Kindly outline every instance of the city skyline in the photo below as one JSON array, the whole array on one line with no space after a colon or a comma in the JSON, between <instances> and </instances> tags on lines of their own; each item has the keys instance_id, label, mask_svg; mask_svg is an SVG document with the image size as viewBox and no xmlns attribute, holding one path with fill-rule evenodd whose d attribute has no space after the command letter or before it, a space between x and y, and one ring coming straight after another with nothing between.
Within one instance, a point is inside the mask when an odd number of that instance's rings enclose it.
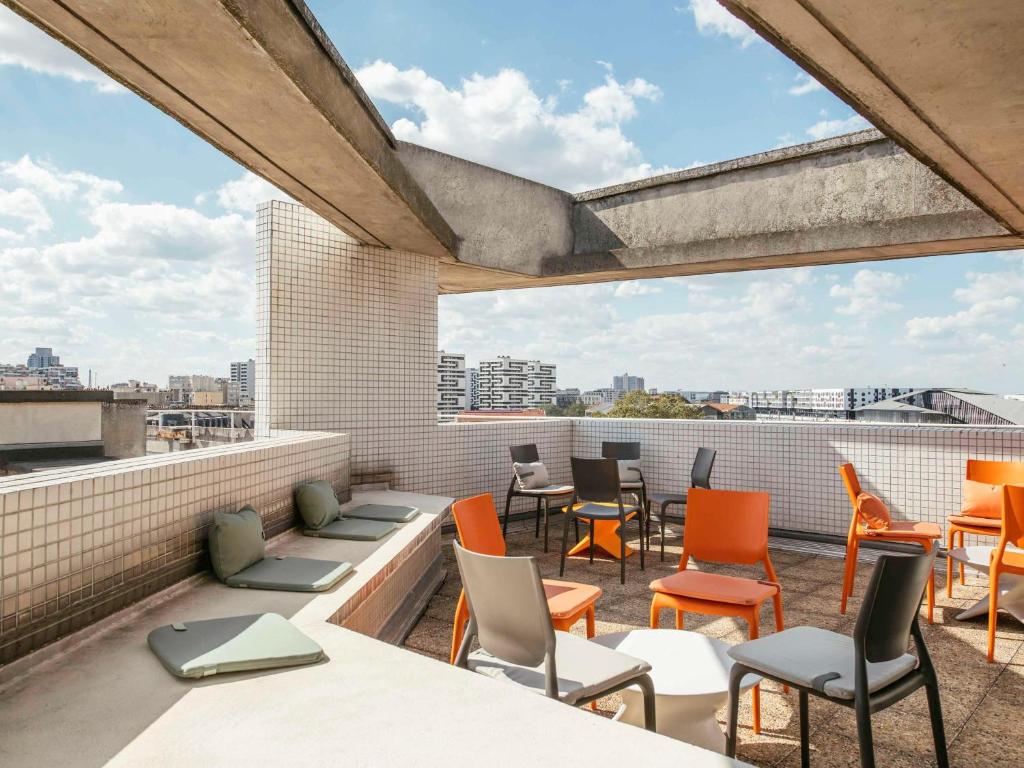
<instances>
[{"instance_id":1,"label":"city skyline","mask_svg":"<svg viewBox=\"0 0 1024 768\"><path fill-rule=\"evenodd\" d=\"M0 301L7 313L0 328L0 360L15 360L43 339L105 384L136 378L159 382L176 371L220 373L223 361L255 356L255 205L280 193L11 13L0 7L0 40L10 52L0 59L0 147ZM455 29L412 2L338 8L311 3L327 32L347 53L356 75L398 137L422 143L571 190L692 166L863 128L868 124L743 26L709 8L650 4L610 10L617 28L634 32L607 40L607 19L527 2L515 20L493 8L465 6ZM819 387L842 381L918 382L1012 394L1024 390L1024 251L819 267L440 297L438 347L465 351L468 366L497 353L556 360L563 382L586 389L606 386L607 370L637 368L658 389ZM571 17L578 37L576 55L564 58L548 38L558 25L535 23L540 14ZM690 78L695 66L715 76Z\"/></svg>"}]
</instances>

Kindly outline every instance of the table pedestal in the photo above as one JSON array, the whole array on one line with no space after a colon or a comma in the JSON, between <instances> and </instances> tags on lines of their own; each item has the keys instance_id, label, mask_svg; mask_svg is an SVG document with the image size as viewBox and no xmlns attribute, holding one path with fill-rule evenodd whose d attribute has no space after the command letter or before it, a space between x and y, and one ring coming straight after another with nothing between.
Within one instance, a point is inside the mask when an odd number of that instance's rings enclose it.
<instances>
[{"instance_id":1,"label":"table pedestal","mask_svg":"<svg viewBox=\"0 0 1024 768\"><path fill-rule=\"evenodd\" d=\"M716 711L728 703L728 692L699 696L666 696L656 695L657 732L662 734L721 754L725 753L726 737L716 718ZM644 728L644 707L642 694L627 688L620 692L624 703L618 720ZM743 685L744 691L752 686Z\"/></svg>"},{"instance_id":2,"label":"table pedestal","mask_svg":"<svg viewBox=\"0 0 1024 768\"><path fill-rule=\"evenodd\" d=\"M618 531L621 523L617 520L596 520L594 526L594 539L592 544L589 532L566 554L569 556L586 555L592 545L596 548L595 555L602 553L616 560L620 559L620 539ZM579 521L584 530L589 531L589 524L581 518ZM635 550L626 545L626 557L635 554ZM630 521L636 514L635 512L626 516Z\"/></svg>"},{"instance_id":3,"label":"table pedestal","mask_svg":"<svg viewBox=\"0 0 1024 768\"><path fill-rule=\"evenodd\" d=\"M1003 574L1000 578L998 588L998 609L1005 611L1024 624L1024 577L1012 574ZM982 546L970 546L950 550L949 555L954 561L959 562L983 574L988 574L992 547ZM956 620L965 620L987 615L989 611L989 597L987 595L974 605L956 616Z\"/></svg>"}]
</instances>

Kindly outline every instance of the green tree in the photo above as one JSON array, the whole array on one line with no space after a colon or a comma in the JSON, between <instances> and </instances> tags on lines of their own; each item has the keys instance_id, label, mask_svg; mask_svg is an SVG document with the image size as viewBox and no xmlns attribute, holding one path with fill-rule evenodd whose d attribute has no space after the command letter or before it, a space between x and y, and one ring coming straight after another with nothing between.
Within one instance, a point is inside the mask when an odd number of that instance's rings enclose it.
<instances>
[{"instance_id":1,"label":"green tree","mask_svg":"<svg viewBox=\"0 0 1024 768\"><path fill-rule=\"evenodd\" d=\"M586 406L581 402L576 402L564 408L553 404L545 404L541 406L547 416L552 417L582 417L586 415Z\"/></svg>"},{"instance_id":2,"label":"green tree","mask_svg":"<svg viewBox=\"0 0 1024 768\"><path fill-rule=\"evenodd\" d=\"M638 390L629 393L620 398L605 415L612 418L678 419L702 419L702 412L699 407L688 403L683 397L674 394L658 395L651 395L644 391Z\"/></svg>"}]
</instances>

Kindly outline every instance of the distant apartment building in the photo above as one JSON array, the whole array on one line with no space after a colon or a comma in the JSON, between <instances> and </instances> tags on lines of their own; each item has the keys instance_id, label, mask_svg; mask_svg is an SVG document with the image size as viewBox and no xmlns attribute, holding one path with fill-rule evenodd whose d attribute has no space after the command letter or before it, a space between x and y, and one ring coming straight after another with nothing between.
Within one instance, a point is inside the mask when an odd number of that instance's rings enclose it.
<instances>
[{"instance_id":1,"label":"distant apartment building","mask_svg":"<svg viewBox=\"0 0 1024 768\"><path fill-rule=\"evenodd\" d=\"M561 408L565 408L581 401L581 391L577 388L558 389L555 395L555 405Z\"/></svg>"},{"instance_id":2,"label":"distant apartment building","mask_svg":"<svg viewBox=\"0 0 1024 768\"><path fill-rule=\"evenodd\" d=\"M162 408L167 406L169 402L169 391L160 389L158 385L131 379L126 382L121 382L111 385L110 389L113 393L115 400L134 400L145 399L148 408Z\"/></svg>"},{"instance_id":3,"label":"distant apartment building","mask_svg":"<svg viewBox=\"0 0 1024 768\"><path fill-rule=\"evenodd\" d=\"M222 385L223 380L213 376L200 374L191 375L171 375L168 379L169 398L171 402L183 405L194 405L196 400L196 393L216 393L222 400L218 403L209 402L218 398L214 396L205 396L198 398L205 404L225 405L226 394Z\"/></svg>"},{"instance_id":4,"label":"distant apartment building","mask_svg":"<svg viewBox=\"0 0 1024 768\"><path fill-rule=\"evenodd\" d=\"M626 392L613 388L598 388L600 389L590 390L582 393L579 400L588 406L598 406L604 404L612 404L621 398Z\"/></svg>"},{"instance_id":5,"label":"distant apartment building","mask_svg":"<svg viewBox=\"0 0 1024 768\"><path fill-rule=\"evenodd\" d=\"M449 353L442 350L437 352L437 362L436 367L437 373L436 396L438 420L444 422L453 421L458 414L467 409L465 354Z\"/></svg>"},{"instance_id":6,"label":"distant apartment building","mask_svg":"<svg viewBox=\"0 0 1024 768\"><path fill-rule=\"evenodd\" d=\"M974 390L930 388L906 392L895 397L859 407L852 414L858 420L893 423L926 423L971 424L995 426L1024 426L1024 401Z\"/></svg>"},{"instance_id":7,"label":"distant apartment building","mask_svg":"<svg viewBox=\"0 0 1024 768\"><path fill-rule=\"evenodd\" d=\"M6 380L13 380L3 388L12 390L27 391L33 389L56 390L82 390L83 386L79 379L79 369L74 366L61 365L59 356L53 355L52 348L39 347L27 357L27 364L0 364L0 375ZM38 385L35 379L42 379L42 384ZM14 382L18 378L26 380L22 382Z\"/></svg>"},{"instance_id":8,"label":"distant apartment building","mask_svg":"<svg viewBox=\"0 0 1024 768\"><path fill-rule=\"evenodd\" d=\"M756 413L753 409L746 405L714 402L702 402L700 406L703 419L730 420L752 420L756 419Z\"/></svg>"},{"instance_id":9,"label":"distant apartment building","mask_svg":"<svg viewBox=\"0 0 1024 768\"><path fill-rule=\"evenodd\" d=\"M40 376L18 375L10 375L0 374L0 391L37 391L47 389L46 380Z\"/></svg>"},{"instance_id":10,"label":"distant apartment building","mask_svg":"<svg viewBox=\"0 0 1024 768\"><path fill-rule=\"evenodd\" d=\"M250 358L246 361L239 361L230 363L230 381L238 384L238 404L243 407L250 407L255 403L256 380L256 365L255 360Z\"/></svg>"},{"instance_id":11,"label":"distant apartment building","mask_svg":"<svg viewBox=\"0 0 1024 768\"><path fill-rule=\"evenodd\" d=\"M674 394L679 394L691 403L728 403L730 394L729 392L717 390L713 391L681 390ZM746 400L742 403L734 403L740 405L747 405Z\"/></svg>"},{"instance_id":12,"label":"distant apartment building","mask_svg":"<svg viewBox=\"0 0 1024 768\"><path fill-rule=\"evenodd\" d=\"M832 388L752 391L748 392L733 391L725 394L724 402L734 405L745 405L762 414L783 417L819 419L840 419L851 418L852 411L867 405L912 392L912 388L863 387L859 388Z\"/></svg>"},{"instance_id":13,"label":"distant apartment building","mask_svg":"<svg viewBox=\"0 0 1024 768\"><path fill-rule=\"evenodd\" d=\"M530 408L554 403L556 394L556 365L538 361L516 359L506 356L499 356L495 359L480 362L480 401L479 406L481 410Z\"/></svg>"},{"instance_id":14,"label":"distant apartment building","mask_svg":"<svg viewBox=\"0 0 1024 768\"><path fill-rule=\"evenodd\" d=\"M59 356L54 355L52 348L47 348L37 347L35 351L28 356L27 365L28 368L47 368L59 366L61 365Z\"/></svg>"},{"instance_id":15,"label":"distant apartment building","mask_svg":"<svg viewBox=\"0 0 1024 768\"><path fill-rule=\"evenodd\" d=\"M473 411L478 410L480 406L480 375L479 368L466 368L467 378L467 409Z\"/></svg>"},{"instance_id":16,"label":"distant apartment building","mask_svg":"<svg viewBox=\"0 0 1024 768\"><path fill-rule=\"evenodd\" d=\"M644 377L632 376L627 373L623 374L613 376L613 380L612 389L626 393L638 390L644 390Z\"/></svg>"}]
</instances>

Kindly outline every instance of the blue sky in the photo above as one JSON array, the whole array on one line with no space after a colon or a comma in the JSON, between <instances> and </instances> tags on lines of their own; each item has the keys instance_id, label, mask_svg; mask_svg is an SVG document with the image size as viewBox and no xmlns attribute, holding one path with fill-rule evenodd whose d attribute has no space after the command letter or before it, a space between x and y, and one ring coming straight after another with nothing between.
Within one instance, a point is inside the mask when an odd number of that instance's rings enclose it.
<instances>
[{"instance_id":1,"label":"blue sky","mask_svg":"<svg viewBox=\"0 0 1024 768\"><path fill-rule=\"evenodd\" d=\"M515 7L473 2L311 2L312 9L398 136L574 191L859 129L867 123L737 21L706 0L620 4L520 2ZM21 361L35 345L52 346L70 363L98 370L101 383L134 377L165 383L168 373L227 373L228 362L255 353L253 207L278 192L0 7L0 353L0 361ZM627 370L662 388L955 385L1005 392L1024 391L1024 253L986 254L439 298L439 345L475 360L499 353L558 362L560 386L607 387L613 373Z\"/></svg>"}]
</instances>

